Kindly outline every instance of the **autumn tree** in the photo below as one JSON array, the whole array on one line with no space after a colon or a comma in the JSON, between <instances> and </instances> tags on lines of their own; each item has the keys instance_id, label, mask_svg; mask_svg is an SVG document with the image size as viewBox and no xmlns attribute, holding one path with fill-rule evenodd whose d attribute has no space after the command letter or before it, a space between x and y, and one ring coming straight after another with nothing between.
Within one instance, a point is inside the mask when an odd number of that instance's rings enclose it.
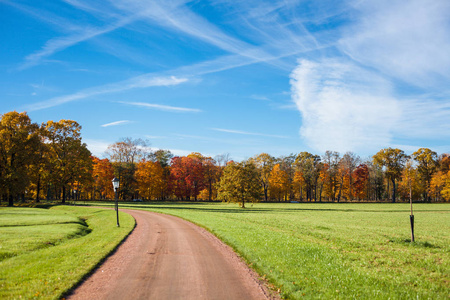
<instances>
[{"instance_id":1,"label":"autumn tree","mask_svg":"<svg viewBox=\"0 0 450 300\"><path fill-rule=\"evenodd\" d=\"M420 175L423 188L423 193L425 201L431 202L431 198L429 197L429 193L431 182L432 176L438 167L438 158L437 153L427 148L421 148L413 153L412 157L417 163L417 170Z\"/></svg>"},{"instance_id":2,"label":"autumn tree","mask_svg":"<svg viewBox=\"0 0 450 300\"><path fill-rule=\"evenodd\" d=\"M260 183L262 187L264 194L264 201L268 201L269 179L270 173L274 165L275 160L274 157L273 157L266 153L262 153L260 154L255 156L250 159L249 161L253 163L256 167L259 173Z\"/></svg>"},{"instance_id":3,"label":"autumn tree","mask_svg":"<svg viewBox=\"0 0 450 300\"><path fill-rule=\"evenodd\" d=\"M273 167L269 177L270 190L270 194L271 198L278 199L276 200L280 201L284 198L285 202L286 201L288 196L289 190L289 179L288 175L286 171L282 169L280 164L275 164L275 166Z\"/></svg>"},{"instance_id":4,"label":"autumn tree","mask_svg":"<svg viewBox=\"0 0 450 300\"><path fill-rule=\"evenodd\" d=\"M108 146L106 153L113 165L115 176L120 180L119 197L126 199L131 199L135 196L137 189L135 176L136 166L137 162L145 158L149 155L150 150L147 142L141 139L133 139L128 137L121 139L117 142Z\"/></svg>"},{"instance_id":5,"label":"autumn tree","mask_svg":"<svg viewBox=\"0 0 450 300\"><path fill-rule=\"evenodd\" d=\"M170 164L171 160L174 156L171 152L170 150L166 150L160 149L155 151L154 151L149 154L148 157L151 161L159 163L163 169L163 179L164 185L162 190L161 188L161 195L158 197L163 200L170 196L169 186L170 176Z\"/></svg>"},{"instance_id":6,"label":"autumn tree","mask_svg":"<svg viewBox=\"0 0 450 300\"><path fill-rule=\"evenodd\" d=\"M367 165L368 164L361 164L356 167L356 168L353 173L354 183L353 182L354 193L355 195L358 200L365 199L368 195L368 191L367 193L368 188L369 178L369 169Z\"/></svg>"},{"instance_id":7,"label":"autumn tree","mask_svg":"<svg viewBox=\"0 0 450 300\"><path fill-rule=\"evenodd\" d=\"M210 157L204 157L203 160L203 166L205 185L205 189L207 192L207 197L208 201L212 201L212 200L217 198L217 191L215 187L215 183L220 179L221 171L220 167L216 165L216 161Z\"/></svg>"},{"instance_id":8,"label":"autumn tree","mask_svg":"<svg viewBox=\"0 0 450 300\"><path fill-rule=\"evenodd\" d=\"M51 171L49 152L49 145L45 143L45 126L43 123L39 128L37 132L38 137L39 141L34 149L34 158L33 162L29 166L29 174L31 182L29 190L34 193L34 197L37 203L40 202L42 192L44 191L44 186L49 183Z\"/></svg>"},{"instance_id":9,"label":"autumn tree","mask_svg":"<svg viewBox=\"0 0 450 300\"><path fill-rule=\"evenodd\" d=\"M294 199L294 185L295 169L294 165L296 156L293 154L291 154L287 156L282 156L276 159L276 163L280 165L280 170L282 170L286 175L286 187L284 188L289 199Z\"/></svg>"},{"instance_id":10,"label":"autumn tree","mask_svg":"<svg viewBox=\"0 0 450 300\"><path fill-rule=\"evenodd\" d=\"M418 172L414 165L412 160L408 159L406 162L401 175L401 180L398 185L399 187L399 194L403 197L401 198L408 199L411 203L413 199L417 199L420 193L423 192L420 186L420 180Z\"/></svg>"},{"instance_id":11,"label":"autumn tree","mask_svg":"<svg viewBox=\"0 0 450 300\"><path fill-rule=\"evenodd\" d=\"M99 195L99 199L114 199L114 193L111 182L114 177L113 167L111 163L108 158L100 159L96 157L92 157L93 161L93 167L92 176L94 180L93 187L93 197L94 199L97 192Z\"/></svg>"},{"instance_id":12,"label":"autumn tree","mask_svg":"<svg viewBox=\"0 0 450 300\"><path fill-rule=\"evenodd\" d=\"M306 192L306 199L310 201L313 199L316 200L316 195L317 181L319 177L319 170L320 156L312 154L308 152L301 152L296 156L294 164L296 169L300 174L297 174L297 179L301 178L301 182L304 183L304 188Z\"/></svg>"},{"instance_id":13,"label":"autumn tree","mask_svg":"<svg viewBox=\"0 0 450 300\"><path fill-rule=\"evenodd\" d=\"M2 115L0 122L0 185L8 200L8 206L14 206L14 199L17 199L19 195L23 195L30 181L28 167L34 163L37 158L35 149L39 147L40 140L37 133L38 129L38 124L32 123L26 112L20 113L13 111Z\"/></svg>"},{"instance_id":14,"label":"autumn tree","mask_svg":"<svg viewBox=\"0 0 450 300\"><path fill-rule=\"evenodd\" d=\"M343 156L339 163L340 169L343 174L344 179L346 179L345 183L343 182L346 188L344 189L347 191L346 196L347 199L352 199L353 197L353 173L360 162L360 157L354 153L352 152L346 152Z\"/></svg>"},{"instance_id":15,"label":"autumn tree","mask_svg":"<svg viewBox=\"0 0 450 300\"><path fill-rule=\"evenodd\" d=\"M136 176L137 184L140 196L146 199L155 199L159 198L162 194L162 192L165 188L164 176L164 172L163 168L160 163L149 161L143 160L137 164Z\"/></svg>"},{"instance_id":16,"label":"autumn tree","mask_svg":"<svg viewBox=\"0 0 450 300\"><path fill-rule=\"evenodd\" d=\"M228 163L224 170L218 186L218 198L228 202L238 202L242 208L245 208L245 203L250 202L258 202L261 196L260 172L252 161L247 160L239 163L234 162Z\"/></svg>"},{"instance_id":17,"label":"autumn tree","mask_svg":"<svg viewBox=\"0 0 450 300\"><path fill-rule=\"evenodd\" d=\"M339 173L339 169L340 155L338 152L330 151L326 151L324 155L322 156L323 168L322 176L323 180L324 190L325 195L331 200L335 200L338 193L339 185L338 187L339 181L338 177Z\"/></svg>"},{"instance_id":18,"label":"autumn tree","mask_svg":"<svg viewBox=\"0 0 450 300\"><path fill-rule=\"evenodd\" d=\"M91 154L86 144L82 142L80 131L81 127L77 122L70 120L61 120L57 122L49 121L45 124L45 140L49 147L49 159L51 166L51 177L56 186L62 189L62 202L65 203L67 194L66 191L69 186L75 182L82 183L88 181L92 172L92 163Z\"/></svg>"},{"instance_id":19,"label":"autumn tree","mask_svg":"<svg viewBox=\"0 0 450 300\"><path fill-rule=\"evenodd\" d=\"M405 163L408 157L403 150L390 148L386 148L381 150L373 156L373 160L374 164L384 168L387 179L392 183L392 202L395 203L396 197L396 182L400 177Z\"/></svg>"},{"instance_id":20,"label":"autumn tree","mask_svg":"<svg viewBox=\"0 0 450 300\"><path fill-rule=\"evenodd\" d=\"M204 175L202 162L199 158L194 156L182 157L174 156L171 161L170 176L170 186L173 193L180 199L184 199L189 200L193 197L196 201L200 192L204 187Z\"/></svg>"}]
</instances>

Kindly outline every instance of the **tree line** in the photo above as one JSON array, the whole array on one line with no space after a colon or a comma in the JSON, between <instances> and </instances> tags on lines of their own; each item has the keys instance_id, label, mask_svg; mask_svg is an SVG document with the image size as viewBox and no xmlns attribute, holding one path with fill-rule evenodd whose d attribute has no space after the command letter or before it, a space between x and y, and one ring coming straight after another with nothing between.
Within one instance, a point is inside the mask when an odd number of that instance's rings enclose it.
<instances>
[{"instance_id":1,"label":"tree line","mask_svg":"<svg viewBox=\"0 0 450 300\"><path fill-rule=\"evenodd\" d=\"M82 141L80 124L71 120L50 121L40 124L32 123L27 113L13 112L2 114L0 122L0 200L12 206L15 201L54 199L64 202L68 199L112 199L114 195L111 180L116 176L120 181L119 196L121 200L141 199L146 200L183 200L194 201L203 200L214 201L218 200L238 202L244 207L246 202L269 201L309 201L313 202L374 201L450 201L450 155L437 153L427 148L421 148L410 155L399 149L387 148L381 150L365 161L351 151L344 154L328 150L321 156L306 152L277 157L262 153L240 162L232 161L227 153L213 158L195 152L185 156L175 156L168 150L152 150L146 141L139 139L124 138L108 147L103 159L93 156Z\"/></svg>"}]
</instances>

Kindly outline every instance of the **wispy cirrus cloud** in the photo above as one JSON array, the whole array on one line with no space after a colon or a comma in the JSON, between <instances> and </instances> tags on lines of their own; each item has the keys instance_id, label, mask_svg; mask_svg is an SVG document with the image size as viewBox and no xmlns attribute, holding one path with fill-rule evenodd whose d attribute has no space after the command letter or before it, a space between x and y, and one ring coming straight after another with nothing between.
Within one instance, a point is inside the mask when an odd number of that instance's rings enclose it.
<instances>
[{"instance_id":1,"label":"wispy cirrus cloud","mask_svg":"<svg viewBox=\"0 0 450 300\"><path fill-rule=\"evenodd\" d=\"M121 121L117 121L101 125L101 127L106 127L122 125L128 124L133 122L129 120L119 120Z\"/></svg>"},{"instance_id":2,"label":"wispy cirrus cloud","mask_svg":"<svg viewBox=\"0 0 450 300\"><path fill-rule=\"evenodd\" d=\"M141 107L149 109L154 109L163 111L174 112L182 113L184 112L195 113L202 112L202 110L194 108L177 107L173 106L164 105L151 103L143 102L130 102L118 101L118 103L119 103L132 106Z\"/></svg>"},{"instance_id":3,"label":"wispy cirrus cloud","mask_svg":"<svg viewBox=\"0 0 450 300\"><path fill-rule=\"evenodd\" d=\"M343 28L342 35L337 44L340 50L360 63L379 70L385 74L417 86L437 88L441 89L444 83L450 81L450 24L449 20L450 10L450 2L446 0L427 1L421 0L404 1L398 0L381 0L377 1L361 1L354 6L356 19L348 26Z\"/></svg>"},{"instance_id":4,"label":"wispy cirrus cloud","mask_svg":"<svg viewBox=\"0 0 450 300\"><path fill-rule=\"evenodd\" d=\"M119 92L140 88L144 88L160 86L174 86L188 81L188 78L179 78L175 76L160 77L153 74L146 74L134 77L130 79L111 84L91 88L80 91L76 93L53 98L48 100L32 104L25 107L25 110L30 111L35 111L53 107L67 103L95 96Z\"/></svg>"},{"instance_id":5,"label":"wispy cirrus cloud","mask_svg":"<svg viewBox=\"0 0 450 300\"><path fill-rule=\"evenodd\" d=\"M217 128L211 128L211 130L228 133L243 135L260 136L269 137L280 138L285 139L290 137L280 135L276 135L259 133L250 132L246 131L229 129Z\"/></svg>"},{"instance_id":6,"label":"wispy cirrus cloud","mask_svg":"<svg viewBox=\"0 0 450 300\"><path fill-rule=\"evenodd\" d=\"M40 50L25 57L25 61L18 67L18 70L22 70L38 65L43 62L45 58L49 57L56 53L73 46L77 44L112 31L124 26L130 23L137 18L132 17L121 20L115 24L107 26L104 28L84 28L74 34L69 35L55 38L48 40L45 44Z\"/></svg>"},{"instance_id":7,"label":"wispy cirrus cloud","mask_svg":"<svg viewBox=\"0 0 450 300\"><path fill-rule=\"evenodd\" d=\"M382 145L387 145L391 140L393 131L401 113L399 102L390 95L390 83L378 76L355 65L332 60L315 62L307 60L301 60L298 66L291 75L292 98L302 115L302 124L300 130L300 134L311 147L323 152L331 149L339 151L361 151L378 149Z\"/></svg>"}]
</instances>

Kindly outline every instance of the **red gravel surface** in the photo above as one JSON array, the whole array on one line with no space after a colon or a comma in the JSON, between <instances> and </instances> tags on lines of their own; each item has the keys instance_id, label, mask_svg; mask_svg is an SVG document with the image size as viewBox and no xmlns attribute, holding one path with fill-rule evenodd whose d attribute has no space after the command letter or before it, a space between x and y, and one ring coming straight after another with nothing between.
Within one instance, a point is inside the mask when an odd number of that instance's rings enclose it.
<instances>
[{"instance_id":1,"label":"red gravel surface","mask_svg":"<svg viewBox=\"0 0 450 300\"><path fill-rule=\"evenodd\" d=\"M224 244L208 231L182 219L172 216L137 210L124 210L136 219L136 227L122 245L88 278L70 295L68 299L243 299L275 299L275 297L258 278L257 274L248 267L233 251L230 247Z\"/></svg>"}]
</instances>

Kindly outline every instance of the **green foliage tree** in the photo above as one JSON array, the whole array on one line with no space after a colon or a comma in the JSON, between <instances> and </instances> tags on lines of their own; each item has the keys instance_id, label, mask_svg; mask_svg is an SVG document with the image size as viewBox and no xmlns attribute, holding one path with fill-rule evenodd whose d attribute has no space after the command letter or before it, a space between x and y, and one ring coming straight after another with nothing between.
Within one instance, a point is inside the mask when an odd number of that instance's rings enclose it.
<instances>
[{"instance_id":1,"label":"green foliage tree","mask_svg":"<svg viewBox=\"0 0 450 300\"><path fill-rule=\"evenodd\" d=\"M239 203L242 208L245 208L245 202L258 202L261 197L260 173L253 162L247 160L239 163L231 162L225 167L220 181L218 184L218 198L228 202L234 202Z\"/></svg>"}]
</instances>

